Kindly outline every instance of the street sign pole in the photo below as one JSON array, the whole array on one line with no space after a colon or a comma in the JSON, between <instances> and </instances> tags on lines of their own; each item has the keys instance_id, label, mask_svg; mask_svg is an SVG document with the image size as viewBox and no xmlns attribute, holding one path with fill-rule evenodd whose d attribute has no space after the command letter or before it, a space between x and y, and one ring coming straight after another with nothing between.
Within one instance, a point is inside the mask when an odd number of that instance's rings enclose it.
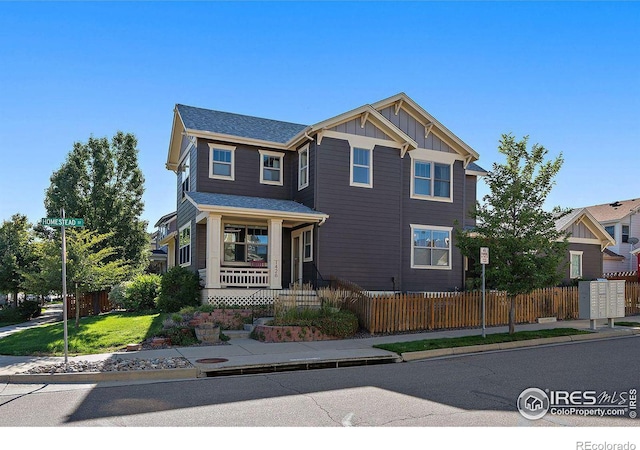
<instances>
[{"instance_id":1,"label":"street sign pole","mask_svg":"<svg viewBox=\"0 0 640 450\"><path fill-rule=\"evenodd\" d=\"M63 317L64 341L65 370L68 370L68 333L67 320L68 316L67 305L67 295L66 272L66 241L64 221L65 215L64 207L61 210L61 215L63 222L61 229L62 241L62 273Z\"/></svg>"},{"instance_id":2,"label":"street sign pole","mask_svg":"<svg viewBox=\"0 0 640 450\"><path fill-rule=\"evenodd\" d=\"M489 247L480 247L480 260L482 267L482 330L482 337L485 338L486 336L486 300L485 277L485 267L489 262Z\"/></svg>"}]
</instances>

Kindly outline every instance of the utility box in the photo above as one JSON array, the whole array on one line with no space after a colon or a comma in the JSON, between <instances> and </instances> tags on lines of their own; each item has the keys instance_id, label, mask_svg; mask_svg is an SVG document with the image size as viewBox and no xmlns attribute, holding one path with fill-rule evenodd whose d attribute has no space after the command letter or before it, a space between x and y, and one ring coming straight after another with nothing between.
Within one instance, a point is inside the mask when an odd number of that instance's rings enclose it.
<instances>
[{"instance_id":1,"label":"utility box","mask_svg":"<svg viewBox=\"0 0 640 450\"><path fill-rule=\"evenodd\" d=\"M591 319L591 328L595 330L595 320L600 319L609 319L609 326L613 328L613 318L620 318L625 316L625 280L599 280L597 281L583 281L579 282L579 319Z\"/></svg>"}]
</instances>

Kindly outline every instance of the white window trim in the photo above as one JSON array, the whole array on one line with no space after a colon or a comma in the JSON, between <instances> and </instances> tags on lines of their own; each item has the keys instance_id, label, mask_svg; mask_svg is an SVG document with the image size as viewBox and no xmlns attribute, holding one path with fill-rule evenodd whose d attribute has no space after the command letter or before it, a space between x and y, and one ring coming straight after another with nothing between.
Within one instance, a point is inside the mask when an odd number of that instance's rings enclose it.
<instances>
[{"instance_id":1,"label":"white window trim","mask_svg":"<svg viewBox=\"0 0 640 450\"><path fill-rule=\"evenodd\" d=\"M453 203L453 164L415 158L411 158L411 191L410 198L414 199L423 200L444 202ZM431 175L430 179L431 187L431 192L435 193L435 164L449 164L450 178L449 183L450 187L449 192L449 197L445 197L430 195L419 194L415 193L415 162L431 163Z\"/></svg>"},{"instance_id":2,"label":"white window trim","mask_svg":"<svg viewBox=\"0 0 640 450\"><path fill-rule=\"evenodd\" d=\"M190 266L192 257L192 235L191 222L189 222L181 227L180 227L178 235L178 261L180 266L183 267ZM189 244L188 261L180 263L180 250L187 245L181 246L180 244L180 240L183 230L189 228Z\"/></svg>"},{"instance_id":3,"label":"white window trim","mask_svg":"<svg viewBox=\"0 0 640 450\"><path fill-rule=\"evenodd\" d=\"M302 246L303 262L313 262L313 230L314 226L310 226L304 228L300 230L302 238L301 241ZM310 242L308 243L310 246L310 256L308 257L305 256L305 249L307 245L305 238L307 232L310 232Z\"/></svg>"},{"instance_id":4,"label":"white window trim","mask_svg":"<svg viewBox=\"0 0 640 450\"><path fill-rule=\"evenodd\" d=\"M571 279L582 278L583 272L583 251L576 251L570 250L570 272L569 274ZM579 256L580 258L580 272L578 276L573 276L573 256Z\"/></svg>"},{"instance_id":5,"label":"white window trim","mask_svg":"<svg viewBox=\"0 0 640 450\"><path fill-rule=\"evenodd\" d=\"M263 150L259 150L260 158L260 184L270 185L283 186L284 170L284 159L285 153ZM277 181L264 180L264 156L268 156L279 157L281 161L280 164L280 180L276 182Z\"/></svg>"},{"instance_id":6,"label":"white window trim","mask_svg":"<svg viewBox=\"0 0 640 450\"><path fill-rule=\"evenodd\" d=\"M453 227L447 227L437 226L418 224L410 224L411 232L410 236L411 242L411 269L432 270L452 270L452 249L453 245L452 238ZM436 266L416 265L414 261L414 239L413 237L415 229L426 229L434 231L447 231L449 234L449 249L448 247L449 255L448 260L450 265L446 266Z\"/></svg>"},{"instance_id":7,"label":"white window trim","mask_svg":"<svg viewBox=\"0 0 640 450\"><path fill-rule=\"evenodd\" d=\"M359 187L369 188L373 188L373 151L374 147L366 145L357 145L353 142L350 141L350 186ZM369 151L369 183L362 183L354 182L353 178L354 160L354 150L357 148L367 150Z\"/></svg>"},{"instance_id":8,"label":"white window trim","mask_svg":"<svg viewBox=\"0 0 640 450\"><path fill-rule=\"evenodd\" d=\"M299 191L309 186L309 174L310 156L309 145L307 144L298 150L298 189ZM307 165L302 167L301 163L302 159L301 160L301 155L303 152L307 152ZM301 178L300 175L303 170L306 174L306 183L300 183Z\"/></svg>"},{"instance_id":9,"label":"white window trim","mask_svg":"<svg viewBox=\"0 0 640 450\"><path fill-rule=\"evenodd\" d=\"M183 202L186 200L186 193L191 191L190 168L190 164L189 151L183 157L179 165L180 187L180 193L181 197L180 201ZM188 186L186 190L184 189L185 177L185 172L188 172L187 178L186 178Z\"/></svg>"},{"instance_id":10,"label":"white window trim","mask_svg":"<svg viewBox=\"0 0 640 450\"><path fill-rule=\"evenodd\" d=\"M209 178L214 179L226 180L231 181L235 181L235 153L236 147L232 146L217 144L209 143ZM231 151L231 165L230 176L216 175L213 174L214 156L214 150L218 150Z\"/></svg>"}]
</instances>

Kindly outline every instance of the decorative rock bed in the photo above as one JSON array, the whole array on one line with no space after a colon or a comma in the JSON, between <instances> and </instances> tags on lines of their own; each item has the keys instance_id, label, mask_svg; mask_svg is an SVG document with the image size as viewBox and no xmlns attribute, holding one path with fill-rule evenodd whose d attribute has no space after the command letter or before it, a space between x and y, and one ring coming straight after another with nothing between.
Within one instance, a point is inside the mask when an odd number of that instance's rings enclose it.
<instances>
[{"instance_id":1,"label":"decorative rock bed","mask_svg":"<svg viewBox=\"0 0 640 450\"><path fill-rule=\"evenodd\" d=\"M251 335L259 341L268 343L289 342L305 342L323 340L334 340L338 338L327 335L323 333L316 327L288 326L278 326L256 325Z\"/></svg>"}]
</instances>

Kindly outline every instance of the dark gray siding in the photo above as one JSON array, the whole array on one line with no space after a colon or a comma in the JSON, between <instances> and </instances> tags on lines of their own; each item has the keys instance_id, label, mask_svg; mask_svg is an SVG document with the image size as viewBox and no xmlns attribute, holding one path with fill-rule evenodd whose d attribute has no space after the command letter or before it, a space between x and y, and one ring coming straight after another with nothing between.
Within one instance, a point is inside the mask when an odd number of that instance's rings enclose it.
<instances>
[{"instance_id":1,"label":"dark gray siding","mask_svg":"<svg viewBox=\"0 0 640 450\"><path fill-rule=\"evenodd\" d=\"M196 249L198 245L196 238L195 219L197 212L195 207L189 200L183 199L181 194L182 190L181 175L179 171L176 178L177 184L177 190L176 194L177 206L177 228L178 232L183 225L191 221L191 265L187 266L192 270L196 270L197 253ZM190 190L194 190L197 173L197 155L193 147L189 156L188 155L190 170ZM179 255L179 241L176 244L176 251ZM176 263L178 266L179 260L176 256Z\"/></svg>"},{"instance_id":2,"label":"dark gray siding","mask_svg":"<svg viewBox=\"0 0 640 450\"><path fill-rule=\"evenodd\" d=\"M197 187L197 192L212 192L225 194L284 199L290 199L292 178L290 166L297 159L297 154L289 151L274 150L266 148L237 145L234 155L235 159L235 181L213 179L209 177L210 156L209 141L202 139L198 139L197 160L198 158ZM283 186L264 185L260 183L260 158L259 149L279 152L285 154L283 161Z\"/></svg>"},{"instance_id":3,"label":"dark gray siding","mask_svg":"<svg viewBox=\"0 0 640 450\"><path fill-rule=\"evenodd\" d=\"M603 256L600 250L600 245L596 244L590 244L570 243L564 263L566 266L563 271L564 275L563 282L566 284L570 282L570 255L569 251L583 251L582 260L582 280L591 280L602 277L603 273Z\"/></svg>"},{"instance_id":4,"label":"dark gray siding","mask_svg":"<svg viewBox=\"0 0 640 450\"><path fill-rule=\"evenodd\" d=\"M206 232L207 228L206 224L196 224L196 233L195 246L193 254L196 259L196 268L201 269L206 268L206 248L207 244L206 239Z\"/></svg>"},{"instance_id":5,"label":"dark gray siding","mask_svg":"<svg viewBox=\"0 0 640 450\"><path fill-rule=\"evenodd\" d=\"M291 185L291 197L293 200L303 204L308 207L315 208L315 196L314 198L316 179L316 146L315 141L309 142L309 186L301 190L298 190L298 171L299 155L298 153L292 154L292 161L290 165L291 172L290 179L292 180Z\"/></svg>"},{"instance_id":6,"label":"dark gray siding","mask_svg":"<svg viewBox=\"0 0 640 450\"><path fill-rule=\"evenodd\" d=\"M402 252L402 290L409 291L449 291L456 288L463 290L463 258L456 246L452 230L451 235L451 253L452 259L451 270L429 269L411 269L411 245L413 237L411 231L411 224L447 227L455 228L455 222L458 221L458 226L462 225L464 206L464 184L465 178L464 169L461 161L456 161L453 170L453 203L413 199L410 198L411 178L411 158L405 156L403 160L403 171L405 175L403 179L401 240Z\"/></svg>"},{"instance_id":7,"label":"dark gray siding","mask_svg":"<svg viewBox=\"0 0 640 450\"><path fill-rule=\"evenodd\" d=\"M281 282L283 288L288 288L291 282L291 230L283 227L282 244L282 253L281 257L282 265Z\"/></svg>"},{"instance_id":8,"label":"dark gray siding","mask_svg":"<svg viewBox=\"0 0 640 450\"><path fill-rule=\"evenodd\" d=\"M320 181L317 187L317 209L331 216L317 232L320 243L313 249L317 267L324 277L334 276L355 282L366 289L389 290L393 288L392 277L399 278L400 244L400 203L401 181L399 150L387 147L375 146L373 153L373 189L350 186L350 148L347 141L324 138L318 152L317 176Z\"/></svg>"},{"instance_id":9,"label":"dark gray siding","mask_svg":"<svg viewBox=\"0 0 640 450\"><path fill-rule=\"evenodd\" d=\"M476 204L477 186L477 177L470 175L465 175L464 208L464 213L465 217L464 224L466 226L475 226L476 223L471 214L472 210L474 209Z\"/></svg>"}]
</instances>

